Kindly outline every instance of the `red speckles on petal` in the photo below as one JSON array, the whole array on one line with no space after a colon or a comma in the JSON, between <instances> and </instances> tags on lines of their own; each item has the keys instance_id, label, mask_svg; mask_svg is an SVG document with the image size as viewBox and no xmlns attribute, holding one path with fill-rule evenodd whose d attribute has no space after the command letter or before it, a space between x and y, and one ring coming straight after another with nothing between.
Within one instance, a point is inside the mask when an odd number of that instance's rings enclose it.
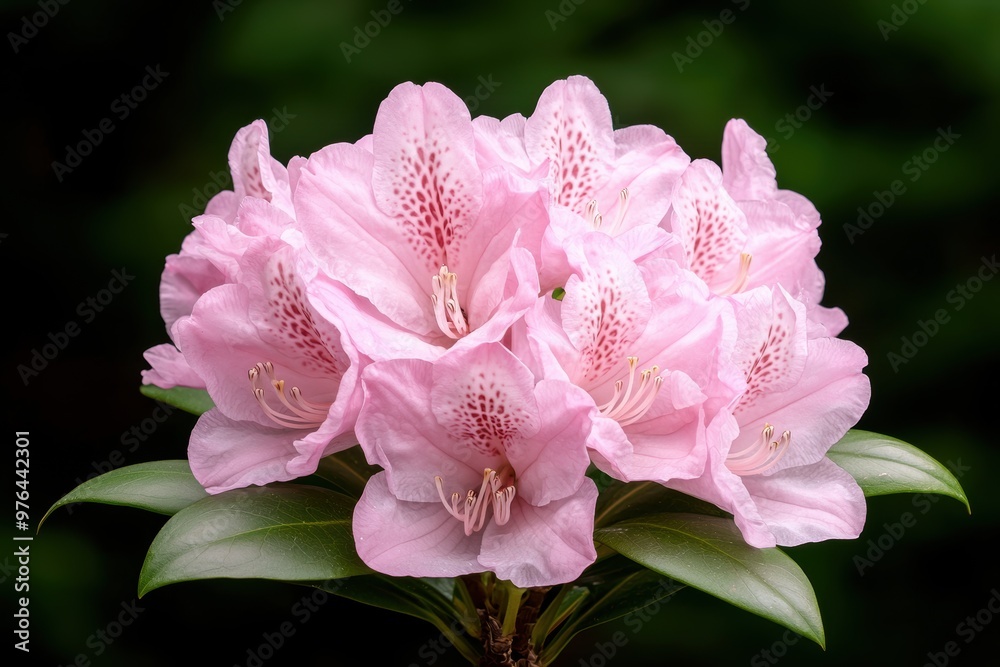
<instances>
[{"instance_id":1,"label":"red speckles on petal","mask_svg":"<svg viewBox=\"0 0 1000 667\"><path fill-rule=\"evenodd\" d=\"M722 175L717 166L706 160L696 160L685 172L674 193L672 221L672 230L679 235L684 243L689 269L711 285L719 270L731 264L740 254L746 243L746 217L722 187ZM726 280L731 280L731 276L721 276Z\"/></svg>"},{"instance_id":2,"label":"red speckles on petal","mask_svg":"<svg viewBox=\"0 0 1000 667\"><path fill-rule=\"evenodd\" d=\"M534 378L528 369L500 344L490 344L476 349L476 354L468 356L436 378L432 396L435 417L438 423L447 430L461 451L488 457L504 457L510 446L533 435L539 429L539 417L534 396ZM502 461L482 461L492 467L502 466Z\"/></svg>"},{"instance_id":3,"label":"red speckles on petal","mask_svg":"<svg viewBox=\"0 0 1000 667\"><path fill-rule=\"evenodd\" d=\"M588 264L581 269L582 279L568 283L562 310L563 325L581 356L580 381L584 387L611 373L620 374L623 359L631 353L630 347L644 329L649 320L650 306L649 295L635 265L624 261L607 261L608 257L601 259L602 249L611 251L610 240L590 249L589 253L594 264Z\"/></svg>"},{"instance_id":4,"label":"red speckles on petal","mask_svg":"<svg viewBox=\"0 0 1000 667\"><path fill-rule=\"evenodd\" d=\"M776 298L773 303L773 307L771 323L756 349L756 354L739 361L747 380L747 389L737 409L746 409L752 407L759 397L769 392L782 390L796 372L796 368L801 361L796 338L795 323L795 315L787 301Z\"/></svg>"},{"instance_id":5,"label":"red speckles on petal","mask_svg":"<svg viewBox=\"0 0 1000 667\"><path fill-rule=\"evenodd\" d=\"M615 152L611 117L607 102L592 82L581 77L571 77L565 81L553 84L543 92L535 111L525 124L525 141L529 154L536 162L551 161L550 176L553 181L553 195L558 203L584 215L589 202L596 197L600 188L606 183L611 171L610 161Z\"/></svg>"},{"instance_id":6,"label":"red speckles on petal","mask_svg":"<svg viewBox=\"0 0 1000 667\"><path fill-rule=\"evenodd\" d=\"M304 368L334 377L341 377L346 369L347 364L345 360L338 360L331 352L317 329L311 311L307 305L303 290L292 269L286 262L280 259L275 259L269 264L266 280L266 293L270 314L270 323L285 342L291 345L302 358Z\"/></svg>"},{"instance_id":7,"label":"red speckles on petal","mask_svg":"<svg viewBox=\"0 0 1000 667\"><path fill-rule=\"evenodd\" d=\"M577 290L564 313L564 319L574 344L581 353L582 362L583 385L588 384L613 371L618 372L629 347L644 327L649 315L649 304L647 295L635 295L622 283L626 278L609 265L589 277L585 288Z\"/></svg>"},{"instance_id":8,"label":"red speckles on petal","mask_svg":"<svg viewBox=\"0 0 1000 667\"><path fill-rule=\"evenodd\" d=\"M438 140L429 140L428 151L419 145L410 149L404 148L399 151L397 160L398 170L394 178L393 191L397 194L399 214L404 223L404 230L408 241L415 253L427 260L429 265L448 264L448 251L463 235L463 227L471 223L476 212L471 198L463 195L460 189L454 185L458 175L446 164L450 148L438 144ZM419 141L419 137L413 136L412 141Z\"/></svg>"},{"instance_id":9,"label":"red speckles on petal","mask_svg":"<svg viewBox=\"0 0 1000 667\"><path fill-rule=\"evenodd\" d=\"M558 128L549 140L546 152L553 161L553 171L556 201L582 214L585 213L587 205L606 178L606 174L599 159L596 148L590 140L590 132L584 133L580 126L585 123L585 119L557 114L552 119Z\"/></svg>"},{"instance_id":10,"label":"red speckles on petal","mask_svg":"<svg viewBox=\"0 0 1000 667\"><path fill-rule=\"evenodd\" d=\"M471 376L456 393L456 399L439 419L447 425L453 437L466 443L475 451L483 455L492 456L502 455L511 439L516 438L525 422L525 416L508 405L509 398L500 379L488 371L482 371Z\"/></svg>"},{"instance_id":11,"label":"red speckles on petal","mask_svg":"<svg viewBox=\"0 0 1000 667\"><path fill-rule=\"evenodd\" d=\"M436 272L441 265L452 264L469 227L476 222L482 203L482 176L476 161L471 119L468 110L459 98L439 84L414 85L401 83L383 104L376 122L373 138L376 163L373 178L376 200L381 209L398 220L401 233L413 253L428 272Z\"/></svg>"}]
</instances>

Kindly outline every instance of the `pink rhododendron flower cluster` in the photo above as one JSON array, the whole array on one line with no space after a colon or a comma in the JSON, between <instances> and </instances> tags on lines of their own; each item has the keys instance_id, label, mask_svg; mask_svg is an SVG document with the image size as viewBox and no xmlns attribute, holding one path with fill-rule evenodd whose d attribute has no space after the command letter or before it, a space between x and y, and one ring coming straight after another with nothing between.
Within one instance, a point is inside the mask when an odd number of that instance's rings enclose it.
<instances>
[{"instance_id":1,"label":"pink rhododendron flower cluster","mask_svg":"<svg viewBox=\"0 0 1000 667\"><path fill-rule=\"evenodd\" d=\"M608 103L589 79L571 76L546 88L531 115L473 119L461 99L440 84L401 84L381 103L371 135L281 164L270 156L265 123L257 121L237 133L229 157L235 190L217 194L162 273L161 308L172 343L148 350L147 384L204 387L215 403L193 430L188 453L193 474L212 493L310 475L323 457L356 445L380 471L371 477L355 509L353 528L358 554L372 569L392 575L448 577L490 570L521 588L571 582L596 558L593 536L597 487L586 473L591 465L623 482L652 481L705 500L731 513L748 544L764 547L859 536L866 506L856 481L824 455L866 410L870 392L863 350L838 336L847 323L842 311L820 305L825 282L817 263L819 214L804 196L778 188L763 139L740 120L730 121L723 134L721 163L689 158L671 137L653 125L613 129Z\"/></svg>"}]
</instances>

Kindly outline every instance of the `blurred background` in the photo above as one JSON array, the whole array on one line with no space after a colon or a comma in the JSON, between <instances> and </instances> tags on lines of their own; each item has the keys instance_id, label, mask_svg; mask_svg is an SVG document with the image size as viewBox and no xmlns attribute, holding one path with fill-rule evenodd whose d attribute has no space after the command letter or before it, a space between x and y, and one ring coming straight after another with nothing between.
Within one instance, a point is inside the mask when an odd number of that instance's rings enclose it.
<instances>
[{"instance_id":1,"label":"blurred background","mask_svg":"<svg viewBox=\"0 0 1000 667\"><path fill-rule=\"evenodd\" d=\"M1000 570L993 541L999 526L996 432L1000 295L996 157L1000 151L1000 4L992 0L913 0L835 3L745 0L683 3L558 0L477 4L415 0L356 2L216 0L199 4L41 1L3 3L6 156L0 246L8 303L4 371L6 432L30 431L31 524L58 498L96 471L147 461L183 458L194 418L178 411L166 416L138 392L144 349L168 340L158 312L158 283L165 255L175 252L209 196L229 186L227 154L233 133L257 117L269 122L272 154L281 161L369 133L379 103L399 81L440 81L465 98L474 115L530 114L540 93L553 80L577 73L590 76L609 100L616 127L649 123L665 128L691 156L719 160L723 125L740 116L768 139L780 186L807 195L823 214L821 264L828 281L825 303L843 308L852 322L843 334L867 350L874 398L859 427L900 437L952 466L970 497L972 515L954 500L909 496L874 497L861 539L788 549L814 583L829 640L825 651L771 623L689 588L637 627L618 621L577 638L561 665L689 665L992 665L1000 651ZM166 587L136 601L137 579L147 547L166 518L132 509L83 504L54 514L30 547L31 656L15 651L16 664L166 666L192 659L210 665L335 665L364 663L397 665L462 665L428 624L332 597L305 621L291 612L310 589L264 581L215 581ZM260 645L290 619L296 631L268 661ZM0 555L3 598L15 598L16 558ZM599 653L617 630L629 639L610 659Z\"/></svg>"}]
</instances>

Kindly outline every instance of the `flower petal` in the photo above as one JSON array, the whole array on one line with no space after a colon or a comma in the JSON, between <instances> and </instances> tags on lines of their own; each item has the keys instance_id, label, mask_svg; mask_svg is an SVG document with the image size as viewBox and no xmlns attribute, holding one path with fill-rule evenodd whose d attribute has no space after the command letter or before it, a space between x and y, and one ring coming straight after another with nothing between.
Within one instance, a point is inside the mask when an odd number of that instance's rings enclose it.
<instances>
[{"instance_id":1,"label":"flower petal","mask_svg":"<svg viewBox=\"0 0 1000 667\"><path fill-rule=\"evenodd\" d=\"M482 542L481 565L521 588L556 585L574 580L597 558L593 540L594 515L598 491L592 480L585 479L579 490L571 496L537 507L515 498L510 519L503 527L492 522L484 531Z\"/></svg>"},{"instance_id":2,"label":"flower petal","mask_svg":"<svg viewBox=\"0 0 1000 667\"><path fill-rule=\"evenodd\" d=\"M612 170L611 162L615 155L614 137L611 114L607 101L591 80L581 76L573 76L552 84L543 91L532 115L527 119L524 130L526 150L535 164L551 160L549 175L552 180L555 201L581 215L585 212L588 202L595 198L598 190L607 180ZM614 202L599 202L606 209Z\"/></svg>"},{"instance_id":3,"label":"flower petal","mask_svg":"<svg viewBox=\"0 0 1000 667\"><path fill-rule=\"evenodd\" d=\"M286 463L298 454L293 442L305 432L278 428L270 428L249 422L232 420L224 415L216 408L201 415L192 432L188 450L188 456L193 474L209 493L216 494L230 489L294 479L296 475L287 471Z\"/></svg>"},{"instance_id":4,"label":"flower petal","mask_svg":"<svg viewBox=\"0 0 1000 667\"><path fill-rule=\"evenodd\" d=\"M483 571L483 566L477 561L483 533L464 534L463 524L452 517L441 503L411 502L397 499L389 489L385 472L379 472L369 479L355 508L352 527L358 554L367 565L380 572L393 576L436 577L452 577Z\"/></svg>"},{"instance_id":5,"label":"flower petal","mask_svg":"<svg viewBox=\"0 0 1000 667\"><path fill-rule=\"evenodd\" d=\"M864 496L856 481L845 471L825 457L814 464L786 469L772 475L758 475L744 478L744 483L752 496L758 512L776 538L777 544L787 546L830 539L853 539L858 537L865 523L866 505Z\"/></svg>"}]
</instances>

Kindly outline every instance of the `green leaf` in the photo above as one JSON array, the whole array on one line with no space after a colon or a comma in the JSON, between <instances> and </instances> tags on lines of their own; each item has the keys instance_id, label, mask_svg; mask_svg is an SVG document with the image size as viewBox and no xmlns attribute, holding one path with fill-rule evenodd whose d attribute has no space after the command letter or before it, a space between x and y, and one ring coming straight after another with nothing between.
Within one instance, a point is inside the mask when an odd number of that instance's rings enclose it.
<instances>
[{"instance_id":1,"label":"green leaf","mask_svg":"<svg viewBox=\"0 0 1000 667\"><path fill-rule=\"evenodd\" d=\"M164 389L154 385L145 384L140 386L140 392L145 396L196 415L200 415L215 407L214 403L206 390L188 387L176 387L169 389Z\"/></svg>"},{"instance_id":2,"label":"green leaf","mask_svg":"<svg viewBox=\"0 0 1000 667\"><path fill-rule=\"evenodd\" d=\"M192 474L187 460L169 460L136 464L116 469L84 482L59 500L48 510L39 525L55 510L65 505L82 502L90 502L134 507L168 515L172 515L208 495Z\"/></svg>"},{"instance_id":3,"label":"green leaf","mask_svg":"<svg viewBox=\"0 0 1000 667\"><path fill-rule=\"evenodd\" d=\"M325 591L369 605L409 615L432 623L461 654L473 664L478 664L481 651L480 646L470 638L470 633L478 634L480 622L474 609L464 602L469 598L464 584L459 578L427 578L393 577L380 574L371 574L315 584Z\"/></svg>"},{"instance_id":4,"label":"green leaf","mask_svg":"<svg viewBox=\"0 0 1000 667\"><path fill-rule=\"evenodd\" d=\"M311 581L333 579L371 572L356 555L351 526L354 501L338 493L318 487L291 484L235 489L204 498L178 512L164 526L153 540L140 573L139 596L167 584L211 578L256 578L295 581Z\"/></svg>"},{"instance_id":5,"label":"green leaf","mask_svg":"<svg viewBox=\"0 0 1000 667\"><path fill-rule=\"evenodd\" d=\"M585 630L626 616L626 625L635 632L660 609L660 603L685 586L626 558L617 555L592 565L575 581L563 587L537 621L533 638L543 664L551 664L573 637Z\"/></svg>"},{"instance_id":6,"label":"green leaf","mask_svg":"<svg viewBox=\"0 0 1000 667\"><path fill-rule=\"evenodd\" d=\"M349 496L359 499L369 478L381 468L369 465L360 446L355 446L320 459L315 475L332 484Z\"/></svg>"},{"instance_id":7,"label":"green leaf","mask_svg":"<svg viewBox=\"0 0 1000 667\"><path fill-rule=\"evenodd\" d=\"M968 499L958 480L948 468L918 448L895 438L866 431L854 429L850 431L828 451L829 458L855 478L866 496L874 496L898 493L933 493L949 496L961 502L971 511Z\"/></svg>"},{"instance_id":8,"label":"green leaf","mask_svg":"<svg viewBox=\"0 0 1000 667\"><path fill-rule=\"evenodd\" d=\"M777 548L757 549L746 544L732 519L694 514L658 514L629 520L595 531L595 539L650 569L699 589L743 609L778 623L824 646L825 636L815 594L806 576L793 560Z\"/></svg>"},{"instance_id":9,"label":"green leaf","mask_svg":"<svg viewBox=\"0 0 1000 667\"><path fill-rule=\"evenodd\" d=\"M601 527L627 519L651 514L669 512L704 514L722 517L731 516L714 505L654 482L633 482L625 483L615 480L602 480L603 484L595 512L595 527Z\"/></svg>"}]
</instances>

